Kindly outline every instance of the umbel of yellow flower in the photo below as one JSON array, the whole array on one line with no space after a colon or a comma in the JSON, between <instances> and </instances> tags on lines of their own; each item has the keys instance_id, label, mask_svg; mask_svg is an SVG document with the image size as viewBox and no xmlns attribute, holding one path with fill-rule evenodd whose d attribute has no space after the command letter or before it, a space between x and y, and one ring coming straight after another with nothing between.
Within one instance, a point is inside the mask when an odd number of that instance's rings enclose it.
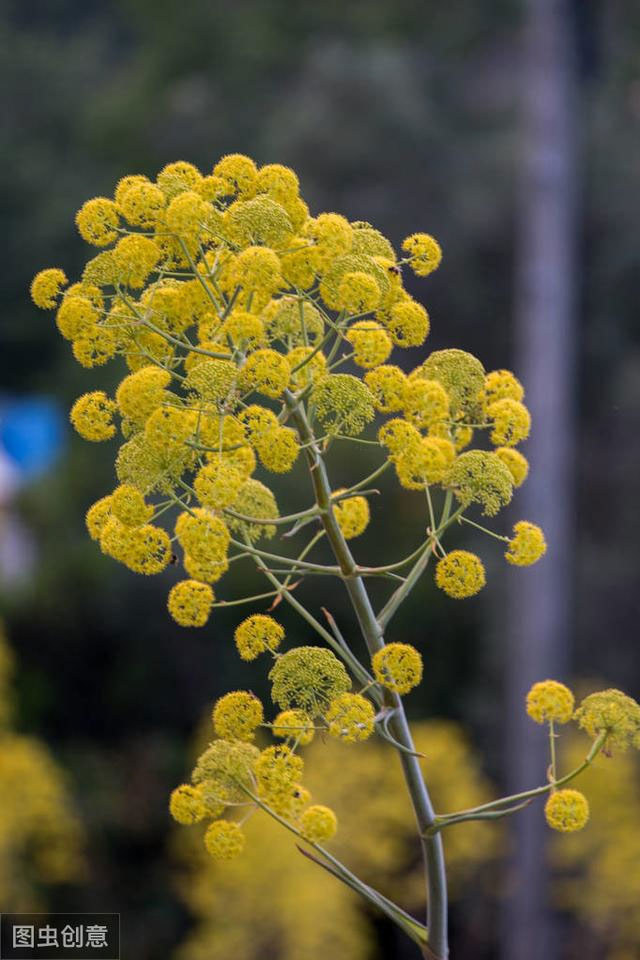
<instances>
[{"instance_id":1,"label":"umbel of yellow flower","mask_svg":"<svg viewBox=\"0 0 640 960\"><path fill-rule=\"evenodd\" d=\"M217 820L210 824L206 831L204 841L207 852L214 860L231 860L242 853L245 843L244 835L239 825L233 821Z\"/></svg>"},{"instance_id":2,"label":"umbel of yellow flower","mask_svg":"<svg viewBox=\"0 0 640 960\"><path fill-rule=\"evenodd\" d=\"M271 699L283 709L298 708L313 716L322 711L323 707L340 694L348 691L351 686L351 681L342 663L331 651L324 648L312 646L302 646L291 650L279 657L270 672L269 677L272 683Z\"/></svg>"},{"instance_id":3,"label":"umbel of yellow flower","mask_svg":"<svg viewBox=\"0 0 640 960\"><path fill-rule=\"evenodd\" d=\"M307 808L303 813L300 819L300 826L303 836L307 839L314 842L320 842L328 840L336 833L337 827L337 819L335 814L330 808L320 805L314 805Z\"/></svg>"},{"instance_id":4,"label":"umbel of yellow flower","mask_svg":"<svg viewBox=\"0 0 640 960\"><path fill-rule=\"evenodd\" d=\"M545 553L547 549L543 531L536 525L523 520L514 525L514 537L510 540L508 549L505 553L505 558L511 564L519 566L528 566L538 561Z\"/></svg>"},{"instance_id":5,"label":"umbel of yellow flower","mask_svg":"<svg viewBox=\"0 0 640 960\"><path fill-rule=\"evenodd\" d=\"M274 619L270 615L256 614L244 620L236 629L234 636L237 649L242 659L248 661L252 660L267 650L275 653L285 636L284 628Z\"/></svg>"},{"instance_id":6,"label":"umbel of yellow flower","mask_svg":"<svg viewBox=\"0 0 640 960\"><path fill-rule=\"evenodd\" d=\"M372 664L376 680L381 684L394 692L403 695L409 692L421 682L423 665L421 655L413 646L403 643L390 643L375 653L372 659Z\"/></svg>"},{"instance_id":7,"label":"umbel of yellow flower","mask_svg":"<svg viewBox=\"0 0 640 960\"><path fill-rule=\"evenodd\" d=\"M264 720L264 716L262 703L254 694L244 691L229 692L218 700L213 711L213 724L216 733L221 739L250 741L254 739L256 730Z\"/></svg>"},{"instance_id":8,"label":"umbel of yellow flower","mask_svg":"<svg viewBox=\"0 0 640 960\"><path fill-rule=\"evenodd\" d=\"M574 697L571 691L563 684L553 680L545 680L534 684L526 696L526 709L529 716L536 722L541 724L548 721L553 721L563 724L569 722L573 716L574 702Z\"/></svg>"},{"instance_id":9,"label":"umbel of yellow flower","mask_svg":"<svg viewBox=\"0 0 640 960\"><path fill-rule=\"evenodd\" d=\"M470 597L476 594L482 589L486 582L484 568L481 560L473 553L463 550L453 550L438 562L436 569L436 584L449 596L456 599L462 599Z\"/></svg>"},{"instance_id":10,"label":"umbel of yellow flower","mask_svg":"<svg viewBox=\"0 0 640 960\"><path fill-rule=\"evenodd\" d=\"M548 824L552 829L562 832L574 832L582 829L587 823L589 816L589 807L585 796L579 791L571 789L554 790L550 795L545 806L545 817Z\"/></svg>"}]
</instances>

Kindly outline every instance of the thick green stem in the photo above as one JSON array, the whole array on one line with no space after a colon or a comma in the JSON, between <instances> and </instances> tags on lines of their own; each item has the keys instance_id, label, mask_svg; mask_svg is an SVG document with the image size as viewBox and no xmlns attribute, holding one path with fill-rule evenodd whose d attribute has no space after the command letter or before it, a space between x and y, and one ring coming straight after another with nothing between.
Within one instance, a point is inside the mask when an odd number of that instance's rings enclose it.
<instances>
[{"instance_id":1,"label":"thick green stem","mask_svg":"<svg viewBox=\"0 0 640 960\"><path fill-rule=\"evenodd\" d=\"M435 814L419 763L401 699L397 694L385 690L385 704L394 711L388 726L393 738L406 749L398 751L408 789L410 794L420 834L427 875L428 915L427 919L429 956L444 960L448 955L447 932L447 900L446 877L442 844L440 836L424 836L435 821ZM383 630L377 620L363 580L357 573L357 566L346 541L343 536L331 507L331 488L322 455L311 443L306 450L314 492L327 538L341 569L346 587L368 649L371 656L384 646ZM286 394L286 400L303 442L313 441L313 436L304 411L292 394Z\"/></svg>"}]
</instances>

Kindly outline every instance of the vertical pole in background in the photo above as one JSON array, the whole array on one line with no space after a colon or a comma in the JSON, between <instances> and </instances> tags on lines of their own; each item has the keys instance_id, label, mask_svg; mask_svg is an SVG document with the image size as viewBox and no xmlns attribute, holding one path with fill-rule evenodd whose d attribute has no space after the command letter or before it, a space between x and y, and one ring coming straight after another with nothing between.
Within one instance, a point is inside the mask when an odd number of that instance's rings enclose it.
<instances>
[{"instance_id":1,"label":"vertical pole in background","mask_svg":"<svg viewBox=\"0 0 640 960\"><path fill-rule=\"evenodd\" d=\"M571 619L573 489L574 419L577 156L577 55L572 0L525 0L524 48L521 63L519 194L515 266L515 370L522 376L533 421L532 435L525 449L533 471L517 497L518 516L543 526L549 543L547 555L523 577L518 569L507 570L506 761L509 793L543 781L548 762L548 737L524 714L523 699L531 683L551 676L566 680ZM548 831L538 804L511 821L513 856L505 894L502 951L503 960L555 960L559 953L554 933L546 858Z\"/></svg>"}]
</instances>

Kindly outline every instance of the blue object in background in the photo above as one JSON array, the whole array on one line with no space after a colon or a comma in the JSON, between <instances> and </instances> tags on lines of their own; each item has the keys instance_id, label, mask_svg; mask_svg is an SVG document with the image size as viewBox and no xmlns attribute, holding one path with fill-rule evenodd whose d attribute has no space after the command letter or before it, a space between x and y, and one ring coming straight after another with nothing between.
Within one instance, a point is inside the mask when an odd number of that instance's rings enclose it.
<instances>
[{"instance_id":1,"label":"blue object in background","mask_svg":"<svg viewBox=\"0 0 640 960\"><path fill-rule=\"evenodd\" d=\"M65 423L58 406L53 400L43 397L11 400L0 403L0 449L9 460L15 465L23 480L29 480L43 473L56 461L63 449L65 436Z\"/></svg>"}]
</instances>

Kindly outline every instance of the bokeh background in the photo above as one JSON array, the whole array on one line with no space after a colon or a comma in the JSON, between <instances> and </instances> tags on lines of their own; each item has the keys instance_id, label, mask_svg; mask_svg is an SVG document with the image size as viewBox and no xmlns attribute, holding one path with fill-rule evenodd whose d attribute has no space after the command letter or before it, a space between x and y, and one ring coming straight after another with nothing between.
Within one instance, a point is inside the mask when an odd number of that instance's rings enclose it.
<instances>
[{"instance_id":1,"label":"bokeh background","mask_svg":"<svg viewBox=\"0 0 640 960\"><path fill-rule=\"evenodd\" d=\"M372 222L396 243L413 230L431 231L444 247L443 265L427 282L408 286L426 304L432 319L431 349L453 346L474 351L489 369L511 365L524 380L535 428L525 447L533 471L512 512L546 526L550 552L534 571L505 570L490 542L477 545L488 563L489 586L480 597L457 604L436 593L427 577L395 622L394 635L424 650L426 683L408 700L443 808L494 789L521 789L542 780L546 764L544 733L525 718L521 699L531 682L553 674L587 691L599 682L640 695L638 572L640 460L640 342L636 309L640 263L640 8L630 0L500 0L442 5L408 0L296 3L286 0L111 0L5 0L0 6L3 103L1 209L4 244L0 352L0 601L7 634L0 652L0 907L121 912L124 957L263 960L369 960L413 956L413 948L290 849L288 837L257 832L250 858L227 874L214 869L173 829L166 811L166 795L187 773L201 719L215 697L239 685L265 692L264 680L240 665L229 639L236 617L222 613L195 636L174 625L165 611L166 579L138 579L99 554L83 529L84 510L113 486L112 450L94 449L71 434L66 418L72 399L96 384L96 374L77 367L49 317L31 306L27 287L35 271L53 264L76 276L86 255L73 223L74 212L89 195L109 195L122 174L155 174L166 162L185 158L208 172L222 153L237 152L295 167L311 211L334 210ZM634 756L607 760L587 785L595 815L581 838L551 838L536 807L502 833L470 832L448 841L453 870L452 956L457 959L632 960L640 955L640 771ZM345 816L348 854L412 906L417 897L399 784L378 752L366 749L359 760L318 755L319 795L329 780ZM415 502L390 488L384 511L360 548L370 556L399 556L416 520ZM327 601L338 617L349 614L336 591ZM101 387L112 388L116 370L98 372Z\"/></svg>"}]
</instances>

